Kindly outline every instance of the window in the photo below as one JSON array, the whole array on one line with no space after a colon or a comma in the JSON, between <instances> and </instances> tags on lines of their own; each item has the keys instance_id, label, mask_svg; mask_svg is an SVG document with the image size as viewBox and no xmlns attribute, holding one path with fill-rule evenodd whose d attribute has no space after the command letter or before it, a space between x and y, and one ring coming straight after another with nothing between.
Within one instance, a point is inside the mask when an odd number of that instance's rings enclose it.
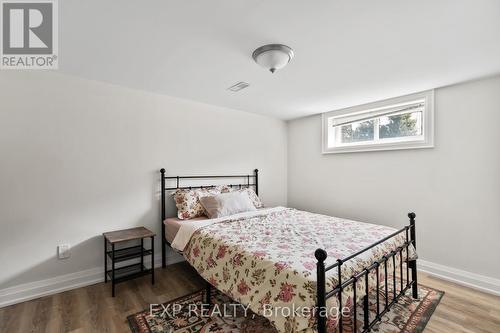
<instances>
[{"instance_id":1,"label":"window","mask_svg":"<svg viewBox=\"0 0 500 333\"><path fill-rule=\"evenodd\" d=\"M425 92L341 110L324 113L322 118L323 124L323 153L337 153L380 150L427 148L433 147L433 91Z\"/></svg>"}]
</instances>

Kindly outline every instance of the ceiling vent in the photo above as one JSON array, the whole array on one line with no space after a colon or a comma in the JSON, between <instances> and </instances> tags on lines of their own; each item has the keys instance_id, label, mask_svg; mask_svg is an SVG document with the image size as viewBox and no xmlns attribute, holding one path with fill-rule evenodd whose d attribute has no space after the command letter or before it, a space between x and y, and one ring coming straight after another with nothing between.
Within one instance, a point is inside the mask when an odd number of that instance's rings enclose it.
<instances>
[{"instance_id":1,"label":"ceiling vent","mask_svg":"<svg viewBox=\"0 0 500 333\"><path fill-rule=\"evenodd\" d=\"M235 92L237 92L243 89L248 87L249 85L248 83L244 82L239 82L235 84L228 88L228 90Z\"/></svg>"}]
</instances>

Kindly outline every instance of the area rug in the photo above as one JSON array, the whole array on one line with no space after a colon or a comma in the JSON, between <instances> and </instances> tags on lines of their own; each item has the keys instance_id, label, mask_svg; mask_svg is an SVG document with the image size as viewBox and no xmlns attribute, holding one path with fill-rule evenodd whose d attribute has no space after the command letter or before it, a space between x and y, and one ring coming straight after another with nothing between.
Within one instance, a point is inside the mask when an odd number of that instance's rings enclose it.
<instances>
[{"instance_id":1,"label":"area rug","mask_svg":"<svg viewBox=\"0 0 500 333\"><path fill-rule=\"evenodd\" d=\"M245 310L243 306L235 306L229 298L214 289L211 300L214 305L211 310L201 305L204 299L204 291L199 291L166 303L158 305L151 305L150 308L130 316L127 318L132 332L137 333L266 333L273 333L277 332L267 319L248 310L245 317ZM419 300L413 300L410 295L411 290L401 297L382 318L380 322L373 327L372 331L382 333L419 333L423 331L432 314L445 293L419 284ZM353 332L352 318L343 318L343 332ZM374 318L376 311L376 299L375 294L370 300L370 318ZM362 325L362 310L361 303L358 307L358 330ZM383 304L384 298L381 292L380 303ZM217 308L217 313L210 312Z\"/></svg>"}]
</instances>

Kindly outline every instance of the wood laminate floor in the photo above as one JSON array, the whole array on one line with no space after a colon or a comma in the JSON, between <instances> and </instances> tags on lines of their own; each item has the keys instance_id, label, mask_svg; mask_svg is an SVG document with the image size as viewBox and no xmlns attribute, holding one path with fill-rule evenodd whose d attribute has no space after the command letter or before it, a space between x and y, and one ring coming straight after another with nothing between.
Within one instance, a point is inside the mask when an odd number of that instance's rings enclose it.
<instances>
[{"instance_id":1,"label":"wood laminate floor","mask_svg":"<svg viewBox=\"0 0 500 333\"><path fill-rule=\"evenodd\" d=\"M179 263L163 269L158 269L156 273L156 283L153 287L148 276L117 285L117 296L112 299L109 284L101 283L14 305L0 309L0 332L5 333L50 332L130 332L126 319L127 316L149 307L150 303L161 303L203 288L203 281L187 263ZM425 333L444 332L483 332L500 333L500 298L434 278L424 273L419 273L419 283L445 291L445 295L426 328Z\"/></svg>"}]
</instances>

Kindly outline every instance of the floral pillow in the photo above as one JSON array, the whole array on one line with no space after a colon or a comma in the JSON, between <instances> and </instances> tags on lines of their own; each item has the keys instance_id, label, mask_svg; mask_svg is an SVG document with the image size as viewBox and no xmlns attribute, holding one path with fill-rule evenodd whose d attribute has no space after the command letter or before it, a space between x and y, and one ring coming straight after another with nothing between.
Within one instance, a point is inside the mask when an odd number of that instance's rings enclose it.
<instances>
[{"instance_id":1,"label":"floral pillow","mask_svg":"<svg viewBox=\"0 0 500 333\"><path fill-rule=\"evenodd\" d=\"M228 191L232 192L233 191L238 191L244 193L246 193L256 208L263 208L264 206L262 202L253 189L249 188L237 189L228 188Z\"/></svg>"},{"instance_id":2,"label":"floral pillow","mask_svg":"<svg viewBox=\"0 0 500 333\"><path fill-rule=\"evenodd\" d=\"M199 200L200 197L211 196L216 195L221 193L225 193L229 192L229 188L223 185L212 188L196 189L191 190L185 189L180 189L174 192L172 195L174 199L178 212L177 214L179 219L184 220L191 219L196 217L205 216L205 211Z\"/></svg>"}]
</instances>

